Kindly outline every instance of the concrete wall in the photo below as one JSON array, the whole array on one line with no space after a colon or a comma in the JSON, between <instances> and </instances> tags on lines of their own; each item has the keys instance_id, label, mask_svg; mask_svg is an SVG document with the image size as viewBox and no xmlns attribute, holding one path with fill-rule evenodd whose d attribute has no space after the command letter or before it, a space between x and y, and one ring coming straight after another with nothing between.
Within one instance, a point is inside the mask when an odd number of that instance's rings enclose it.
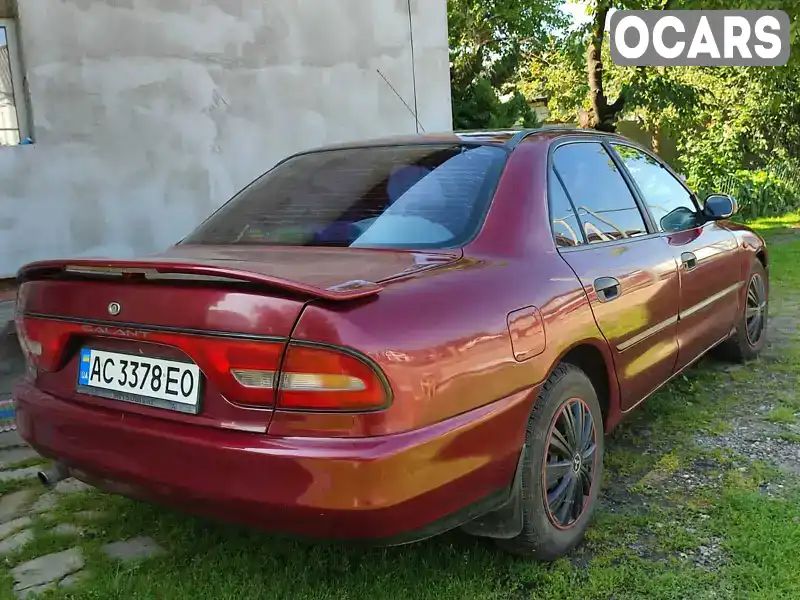
<instances>
[{"instance_id":1,"label":"concrete wall","mask_svg":"<svg viewBox=\"0 0 800 600\"><path fill-rule=\"evenodd\" d=\"M378 74L379 68L411 106L414 98L407 0L24 0L19 3L19 25L29 86L35 145L0 148L0 277L10 276L26 261L63 256L129 256L157 251L177 241L230 196L290 152L326 143L416 131L414 118ZM447 42L446 0L412 0L419 118L427 131L448 130L452 127Z\"/></svg>"}]
</instances>

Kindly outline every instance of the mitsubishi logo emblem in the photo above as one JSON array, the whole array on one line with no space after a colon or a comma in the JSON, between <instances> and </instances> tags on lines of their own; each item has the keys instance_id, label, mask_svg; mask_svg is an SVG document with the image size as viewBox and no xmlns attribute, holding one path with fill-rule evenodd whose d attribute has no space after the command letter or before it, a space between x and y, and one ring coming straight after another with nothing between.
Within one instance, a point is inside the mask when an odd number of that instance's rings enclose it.
<instances>
[{"instance_id":1,"label":"mitsubishi logo emblem","mask_svg":"<svg viewBox=\"0 0 800 600\"><path fill-rule=\"evenodd\" d=\"M582 460L580 455L576 454L573 458L572 463L572 468L575 473L579 472L582 466Z\"/></svg>"}]
</instances>

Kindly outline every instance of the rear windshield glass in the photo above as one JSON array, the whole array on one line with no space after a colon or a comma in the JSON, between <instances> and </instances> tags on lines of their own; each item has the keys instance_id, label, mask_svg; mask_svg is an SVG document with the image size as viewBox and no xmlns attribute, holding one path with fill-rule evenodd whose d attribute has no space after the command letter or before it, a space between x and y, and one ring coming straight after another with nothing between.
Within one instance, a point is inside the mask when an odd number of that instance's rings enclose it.
<instances>
[{"instance_id":1,"label":"rear windshield glass","mask_svg":"<svg viewBox=\"0 0 800 600\"><path fill-rule=\"evenodd\" d=\"M477 231L483 220L507 156L505 149L493 146L451 145L415 145L345 149L315 152L297 156L277 166L231 200L181 243L188 244L244 244L290 246L381 247L392 248L441 248L458 246L468 241Z\"/></svg>"}]
</instances>

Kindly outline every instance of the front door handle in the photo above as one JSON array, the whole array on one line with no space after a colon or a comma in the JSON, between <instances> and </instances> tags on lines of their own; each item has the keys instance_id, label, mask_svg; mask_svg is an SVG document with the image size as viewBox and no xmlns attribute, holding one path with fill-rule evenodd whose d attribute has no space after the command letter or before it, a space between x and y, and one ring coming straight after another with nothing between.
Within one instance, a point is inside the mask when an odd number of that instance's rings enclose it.
<instances>
[{"instance_id":1,"label":"front door handle","mask_svg":"<svg viewBox=\"0 0 800 600\"><path fill-rule=\"evenodd\" d=\"M697 259L695 255L690 252L686 252L681 255L681 258L683 266L686 271L694 271L697 267Z\"/></svg>"},{"instance_id":2,"label":"front door handle","mask_svg":"<svg viewBox=\"0 0 800 600\"><path fill-rule=\"evenodd\" d=\"M597 295L599 301L604 303L612 301L618 298L621 294L621 287L620 283L617 279L609 277L603 277L595 280L594 283L594 289Z\"/></svg>"}]
</instances>

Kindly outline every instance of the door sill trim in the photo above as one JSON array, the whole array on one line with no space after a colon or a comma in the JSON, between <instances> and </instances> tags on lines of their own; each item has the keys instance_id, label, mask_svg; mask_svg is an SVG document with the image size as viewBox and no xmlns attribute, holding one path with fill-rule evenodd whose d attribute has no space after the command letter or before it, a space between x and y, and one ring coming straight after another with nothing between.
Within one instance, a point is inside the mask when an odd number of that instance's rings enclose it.
<instances>
[{"instance_id":1,"label":"door sill trim","mask_svg":"<svg viewBox=\"0 0 800 600\"><path fill-rule=\"evenodd\" d=\"M624 416L633 411L668 384L675 378L680 375L685 371L693 366L709 352L730 338L731 334L729 333L699 354L691 361L671 375L669 378L655 388L634 405L627 409L621 411Z\"/></svg>"}]
</instances>

